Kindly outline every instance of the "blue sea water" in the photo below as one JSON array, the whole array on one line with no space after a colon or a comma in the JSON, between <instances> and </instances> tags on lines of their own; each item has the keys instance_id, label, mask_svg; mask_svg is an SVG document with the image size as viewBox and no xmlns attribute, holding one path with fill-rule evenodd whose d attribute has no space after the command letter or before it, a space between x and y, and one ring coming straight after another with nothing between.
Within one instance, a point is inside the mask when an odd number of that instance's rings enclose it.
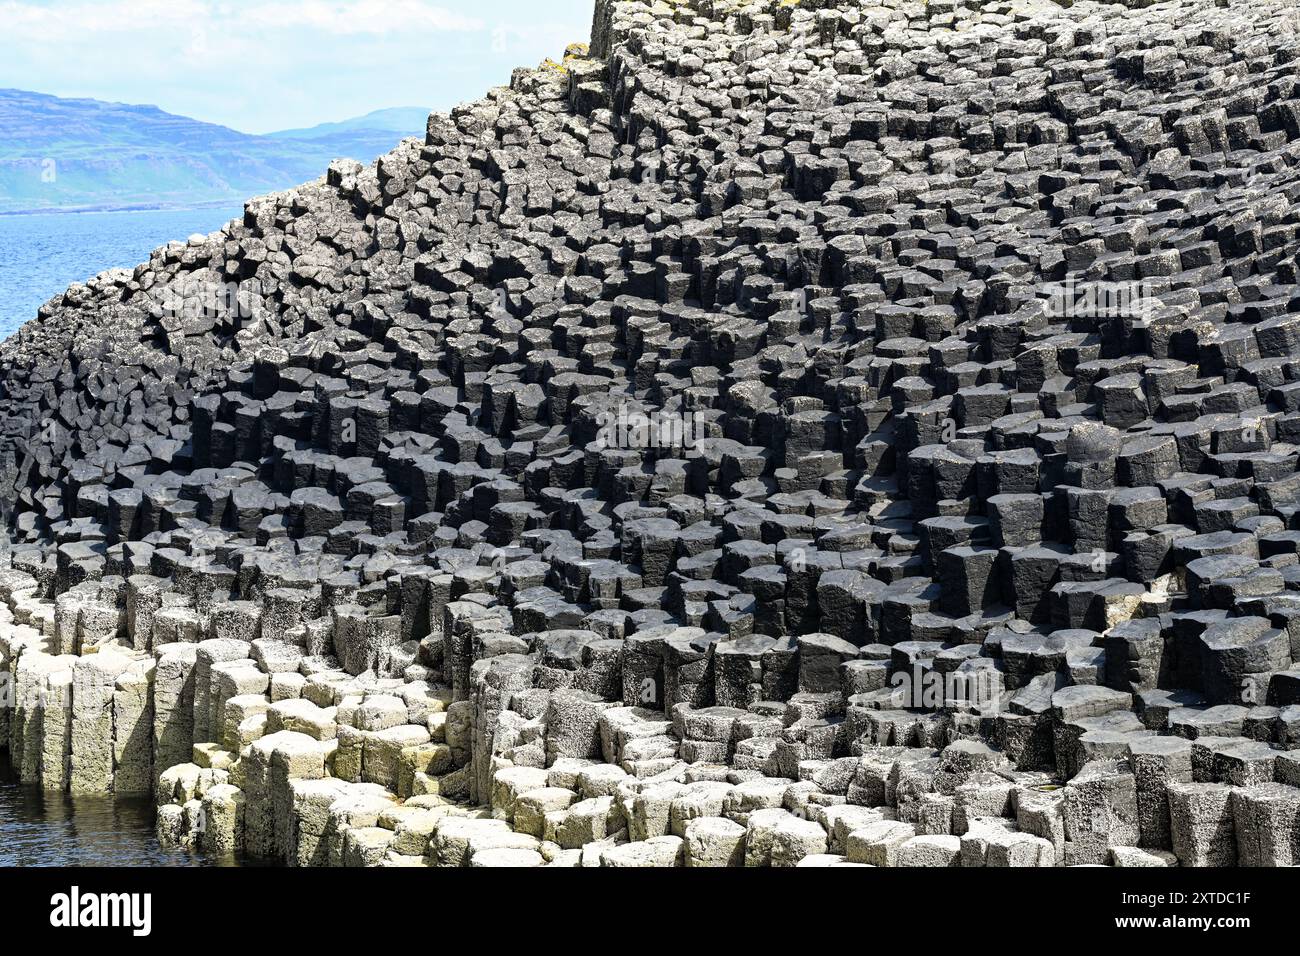
<instances>
[{"instance_id":1,"label":"blue sea water","mask_svg":"<svg viewBox=\"0 0 1300 956\"><path fill-rule=\"evenodd\" d=\"M155 831L155 811L152 799L105 796L71 796L18 783L4 752L0 750L0 867L53 866L237 866L241 861L235 857L207 857L194 852L160 847Z\"/></svg>"},{"instance_id":2,"label":"blue sea water","mask_svg":"<svg viewBox=\"0 0 1300 956\"><path fill-rule=\"evenodd\" d=\"M181 209L80 213L47 213L24 215L0 216L0 339L7 338L23 323L34 317L39 307L74 282L86 280L109 268L132 267L147 259L152 250L174 240L184 240L194 233L210 233L243 214L240 205Z\"/></svg>"},{"instance_id":3,"label":"blue sea water","mask_svg":"<svg viewBox=\"0 0 1300 956\"><path fill-rule=\"evenodd\" d=\"M71 284L113 267L131 267L148 258L151 251L167 242L213 231L242 214L242 207L210 207L176 210L0 216L0 339L7 337L36 314L38 307ZM160 848L154 832L153 801L103 797L76 797L43 792L17 783L0 750L0 867L44 865L197 865L230 863L234 860L208 860L196 854Z\"/></svg>"}]
</instances>

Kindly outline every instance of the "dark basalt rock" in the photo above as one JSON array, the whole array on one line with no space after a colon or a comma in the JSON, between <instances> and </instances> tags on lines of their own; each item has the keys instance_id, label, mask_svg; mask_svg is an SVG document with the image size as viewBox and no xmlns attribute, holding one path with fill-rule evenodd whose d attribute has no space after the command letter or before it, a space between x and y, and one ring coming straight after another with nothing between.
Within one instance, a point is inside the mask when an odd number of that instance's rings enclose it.
<instances>
[{"instance_id":1,"label":"dark basalt rock","mask_svg":"<svg viewBox=\"0 0 1300 956\"><path fill-rule=\"evenodd\" d=\"M224 692L290 694L338 707L329 685L442 688L457 714L447 727L448 771L447 791L496 801L491 760L528 768L601 755L646 778L688 762L697 778L799 777L829 799L875 794L921 835L963 836L968 786L994 801L993 775L1014 781L1020 836L1047 841L1051 862L1123 862L1138 844L1194 864L1235 860L1210 819L1291 808L1290 763L1268 758L1297 740L1300 542L1300 127L1293 12L1282 0L1230 7L1190 0L1151 13L1138 3L660 3L598 1L591 45L456 109L369 167L336 162L318 182L248 202L241 221L68 289L0 348L0 492L10 543L0 588L13 613L71 654L115 640L181 674L172 642L251 641L248 667L200 652L201 700L154 751L169 763L214 736ZM1263 842L1242 859L1294 863L1288 848ZM265 692L240 682L248 668L273 675ZM1288 790L1249 796L1271 774Z\"/></svg>"}]
</instances>

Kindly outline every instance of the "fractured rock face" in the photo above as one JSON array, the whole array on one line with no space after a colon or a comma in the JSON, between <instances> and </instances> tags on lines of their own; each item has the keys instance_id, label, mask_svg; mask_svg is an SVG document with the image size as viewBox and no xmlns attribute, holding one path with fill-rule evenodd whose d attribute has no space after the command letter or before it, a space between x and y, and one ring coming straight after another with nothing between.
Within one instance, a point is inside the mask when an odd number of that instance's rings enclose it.
<instances>
[{"instance_id":1,"label":"fractured rock face","mask_svg":"<svg viewBox=\"0 0 1300 956\"><path fill-rule=\"evenodd\" d=\"M1295 861L1300 724L1300 298L1296 297L1300 131L1292 4L976 2L597 2L591 41L444 116L369 167L339 161L319 181L254 201L226 228L70 288L0 348L0 495L9 541L0 563L0 738L22 780L80 792L156 790L166 839L314 865L1217 865Z\"/></svg>"}]
</instances>

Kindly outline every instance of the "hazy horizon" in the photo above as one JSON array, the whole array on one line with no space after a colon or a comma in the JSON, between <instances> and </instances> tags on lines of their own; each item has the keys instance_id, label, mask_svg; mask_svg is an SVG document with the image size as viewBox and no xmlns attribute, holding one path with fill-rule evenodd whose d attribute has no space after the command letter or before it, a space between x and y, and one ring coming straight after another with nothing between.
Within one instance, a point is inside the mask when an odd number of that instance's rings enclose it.
<instances>
[{"instance_id":1,"label":"hazy horizon","mask_svg":"<svg viewBox=\"0 0 1300 956\"><path fill-rule=\"evenodd\" d=\"M170 113L258 135L349 119L384 109L411 107L446 110L507 82L514 67L534 65L548 56L558 59L568 43L588 40L594 0L555 0L542 5L530 0L479 0L473 4L417 0L0 0L0 17L7 29L0 37L0 86L57 96L155 107Z\"/></svg>"}]
</instances>

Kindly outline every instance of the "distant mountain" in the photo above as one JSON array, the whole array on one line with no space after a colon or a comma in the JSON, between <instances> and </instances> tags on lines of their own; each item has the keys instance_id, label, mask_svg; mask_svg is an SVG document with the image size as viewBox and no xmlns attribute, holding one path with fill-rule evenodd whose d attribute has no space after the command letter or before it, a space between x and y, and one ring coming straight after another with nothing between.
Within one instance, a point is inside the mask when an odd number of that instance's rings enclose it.
<instances>
[{"instance_id":1,"label":"distant mountain","mask_svg":"<svg viewBox=\"0 0 1300 956\"><path fill-rule=\"evenodd\" d=\"M401 138L413 135L423 135L430 110L418 107L400 107L376 111L363 116L337 122L324 123L310 128L288 130L267 134L268 139L309 142L319 148L336 155L359 159L365 156L367 161L392 149Z\"/></svg>"},{"instance_id":2,"label":"distant mountain","mask_svg":"<svg viewBox=\"0 0 1300 956\"><path fill-rule=\"evenodd\" d=\"M164 112L156 107L64 98L18 90L0 89L0 213L43 210L186 206L244 200L249 196L288 188L321 175L330 161L344 156L367 162L392 149L404 136L423 136L427 111L411 108L385 110L342 122L260 136Z\"/></svg>"},{"instance_id":3,"label":"distant mountain","mask_svg":"<svg viewBox=\"0 0 1300 956\"><path fill-rule=\"evenodd\" d=\"M411 130L424 130L430 110L422 107L397 107L373 111L362 116L337 122L328 122L304 129L292 129L266 134L272 138L317 139L338 133L354 131L381 131L398 132L411 136Z\"/></svg>"}]
</instances>

